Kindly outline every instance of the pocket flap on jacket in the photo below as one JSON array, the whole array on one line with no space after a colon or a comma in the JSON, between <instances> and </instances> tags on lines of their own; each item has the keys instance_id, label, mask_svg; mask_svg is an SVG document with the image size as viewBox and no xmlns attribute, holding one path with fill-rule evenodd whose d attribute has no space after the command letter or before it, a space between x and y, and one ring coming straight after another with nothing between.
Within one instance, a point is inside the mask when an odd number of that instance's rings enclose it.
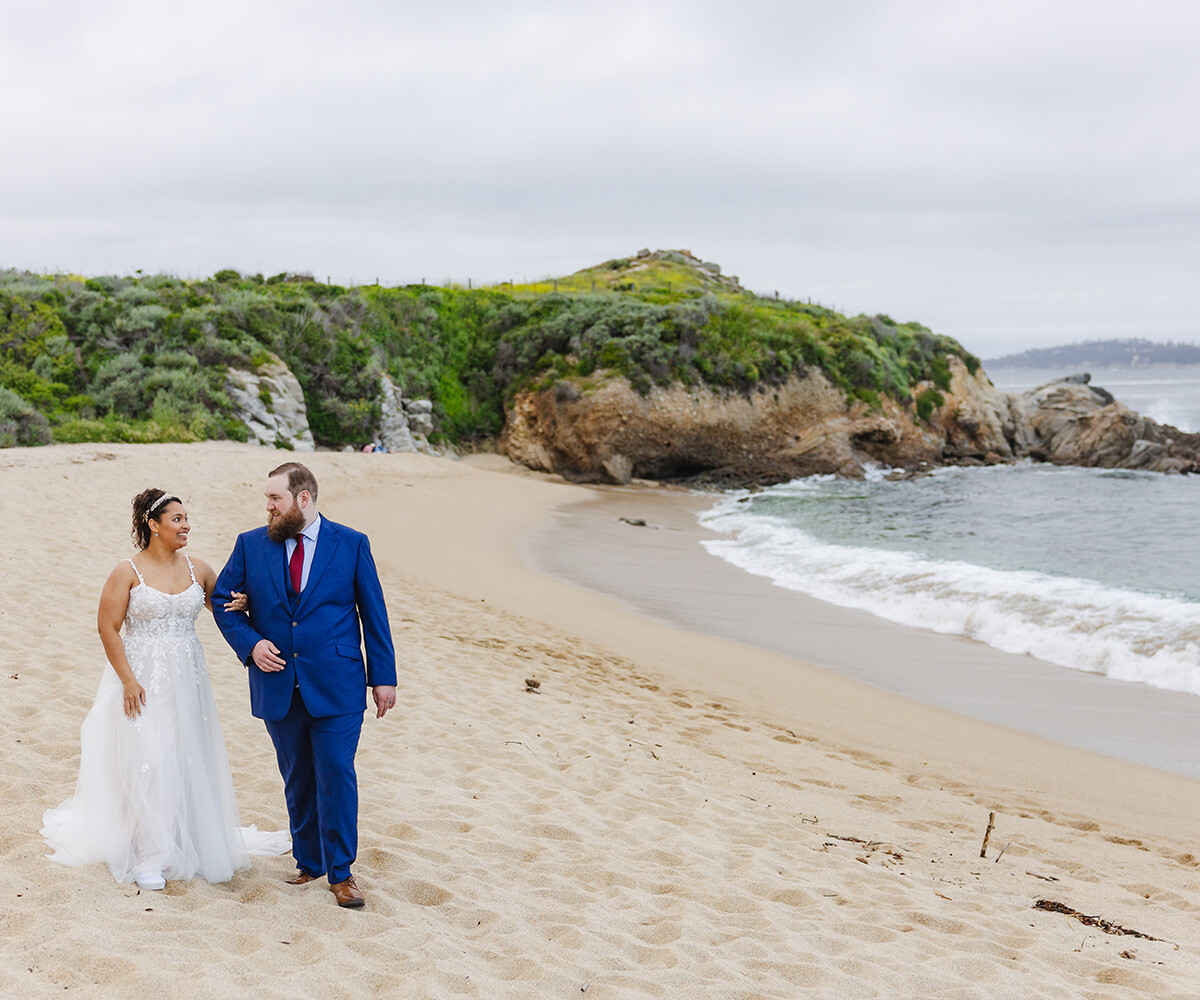
<instances>
[{"instance_id":1,"label":"pocket flap on jacket","mask_svg":"<svg viewBox=\"0 0 1200 1000\"><path fill-rule=\"evenodd\" d=\"M335 644L335 648L338 655L352 659L361 660L361 651L359 647L345 644Z\"/></svg>"}]
</instances>

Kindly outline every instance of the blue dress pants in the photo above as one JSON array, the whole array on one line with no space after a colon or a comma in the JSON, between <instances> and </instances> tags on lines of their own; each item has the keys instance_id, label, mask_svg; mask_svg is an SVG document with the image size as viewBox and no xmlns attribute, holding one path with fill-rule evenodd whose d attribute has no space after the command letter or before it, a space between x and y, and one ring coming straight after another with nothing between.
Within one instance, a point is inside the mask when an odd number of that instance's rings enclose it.
<instances>
[{"instance_id":1,"label":"blue dress pants","mask_svg":"<svg viewBox=\"0 0 1200 1000\"><path fill-rule=\"evenodd\" d=\"M331 885L348 878L357 852L358 791L354 760L362 727L363 713L314 718L308 711L297 686L287 715L277 720L263 720L276 749L279 768L284 780L294 857L299 869L314 877L326 875Z\"/></svg>"}]
</instances>

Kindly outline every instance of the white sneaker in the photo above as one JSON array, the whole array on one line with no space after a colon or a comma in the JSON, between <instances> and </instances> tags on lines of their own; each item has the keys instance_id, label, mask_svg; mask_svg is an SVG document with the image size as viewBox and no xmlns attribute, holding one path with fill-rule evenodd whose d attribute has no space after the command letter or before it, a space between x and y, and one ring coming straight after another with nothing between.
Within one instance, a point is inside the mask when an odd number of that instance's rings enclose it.
<instances>
[{"instance_id":1,"label":"white sneaker","mask_svg":"<svg viewBox=\"0 0 1200 1000\"><path fill-rule=\"evenodd\" d=\"M137 884L142 890L152 891L163 890L165 887L165 881L160 873L154 872L139 873L135 878Z\"/></svg>"}]
</instances>

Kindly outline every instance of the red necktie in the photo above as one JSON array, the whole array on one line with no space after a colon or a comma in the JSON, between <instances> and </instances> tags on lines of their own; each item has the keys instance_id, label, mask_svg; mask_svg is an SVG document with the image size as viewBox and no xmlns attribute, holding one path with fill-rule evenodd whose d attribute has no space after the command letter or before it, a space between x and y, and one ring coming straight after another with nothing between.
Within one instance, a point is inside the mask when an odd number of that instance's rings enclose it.
<instances>
[{"instance_id":1,"label":"red necktie","mask_svg":"<svg viewBox=\"0 0 1200 1000\"><path fill-rule=\"evenodd\" d=\"M291 583L293 588L298 595L301 590L302 576L304 559L303 536L299 535L296 540L296 546L290 559L289 568Z\"/></svg>"}]
</instances>

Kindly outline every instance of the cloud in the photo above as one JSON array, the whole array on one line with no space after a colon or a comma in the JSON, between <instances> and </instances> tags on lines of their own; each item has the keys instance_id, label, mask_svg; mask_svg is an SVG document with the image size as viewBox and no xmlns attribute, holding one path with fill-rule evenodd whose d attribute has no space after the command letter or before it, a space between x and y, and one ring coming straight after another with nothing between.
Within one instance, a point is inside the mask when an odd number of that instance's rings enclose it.
<instances>
[{"instance_id":1,"label":"cloud","mask_svg":"<svg viewBox=\"0 0 1200 1000\"><path fill-rule=\"evenodd\" d=\"M226 266L269 272L307 268L334 278L505 278L560 273L646 246L686 246L757 288L917 320L959 337L981 353L1104 333L1195 339L1200 187L1197 183L1200 13L1181 3L962 4L953 2L716 4L686 3L41 4L12 11L0 53L8 149L0 165L0 265L96 272L148 267L199 275Z\"/></svg>"}]
</instances>

